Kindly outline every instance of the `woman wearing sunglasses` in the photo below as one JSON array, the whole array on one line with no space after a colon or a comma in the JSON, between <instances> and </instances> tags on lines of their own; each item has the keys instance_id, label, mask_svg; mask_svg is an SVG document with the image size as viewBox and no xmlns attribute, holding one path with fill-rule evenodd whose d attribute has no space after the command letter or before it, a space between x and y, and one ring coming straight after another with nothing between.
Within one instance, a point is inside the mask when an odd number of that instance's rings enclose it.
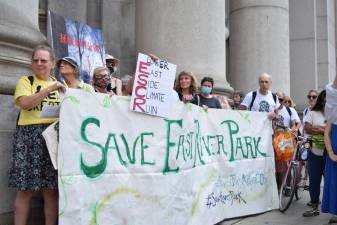
<instances>
[{"instance_id":1,"label":"woman wearing sunglasses","mask_svg":"<svg viewBox=\"0 0 337 225\"><path fill-rule=\"evenodd\" d=\"M96 67L93 74L93 86L96 92L109 94L110 96L115 95L123 95L121 94L122 84L119 82L115 82L117 83L112 84L113 79L112 81L109 71L109 69L105 67Z\"/></svg>"},{"instance_id":2,"label":"woman wearing sunglasses","mask_svg":"<svg viewBox=\"0 0 337 225\"><path fill-rule=\"evenodd\" d=\"M307 114L312 108L315 104L317 99L318 93L318 91L316 90L309 90L309 91L307 95L308 103L308 107L305 108L303 112L303 116L306 116Z\"/></svg>"},{"instance_id":3,"label":"woman wearing sunglasses","mask_svg":"<svg viewBox=\"0 0 337 225\"><path fill-rule=\"evenodd\" d=\"M305 117L304 120L304 129L308 135L312 136L312 142L313 146L311 150L308 155L308 166L309 182L309 186L310 202L307 204L313 208L303 213L303 216L306 217L316 216L320 214L318 207L319 206L320 186L323 173L325 160L324 159L324 151L325 147L324 140L324 130L326 125L326 121L324 115L324 111L326 99L326 92L324 89L318 96L315 104Z\"/></svg>"}]
</instances>

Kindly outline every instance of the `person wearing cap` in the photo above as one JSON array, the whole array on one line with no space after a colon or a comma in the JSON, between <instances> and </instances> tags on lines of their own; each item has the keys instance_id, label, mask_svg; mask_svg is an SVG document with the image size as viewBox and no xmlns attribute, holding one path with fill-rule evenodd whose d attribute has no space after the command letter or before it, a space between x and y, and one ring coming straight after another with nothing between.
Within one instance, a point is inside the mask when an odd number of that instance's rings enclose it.
<instances>
[{"instance_id":1,"label":"person wearing cap","mask_svg":"<svg viewBox=\"0 0 337 225\"><path fill-rule=\"evenodd\" d=\"M106 67L108 68L111 75L117 71L118 69L118 67L120 60L109 54L105 54Z\"/></svg>"},{"instance_id":2,"label":"person wearing cap","mask_svg":"<svg viewBox=\"0 0 337 225\"><path fill-rule=\"evenodd\" d=\"M117 95L122 95L122 81L115 76L117 75L115 75L118 69L118 66L120 62L120 60L109 54L105 54L106 66L108 68L111 79L111 81L109 87L111 87L111 90Z\"/></svg>"},{"instance_id":3,"label":"person wearing cap","mask_svg":"<svg viewBox=\"0 0 337 225\"><path fill-rule=\"evenodd\" d=\"M82 80L79 80L79 67L77 61L72 57L68 56L62 58L57 61L57 66L68 88L82 89L87 91L94 92L94 90L92 86L83 82Z\"/></svg>"}]
</instances>

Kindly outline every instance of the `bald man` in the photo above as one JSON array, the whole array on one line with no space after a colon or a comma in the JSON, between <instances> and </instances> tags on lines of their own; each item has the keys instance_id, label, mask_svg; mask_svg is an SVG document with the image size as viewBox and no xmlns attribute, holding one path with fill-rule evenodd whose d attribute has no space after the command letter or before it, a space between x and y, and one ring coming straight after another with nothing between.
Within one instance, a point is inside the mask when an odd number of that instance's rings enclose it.
<instances>
[{"instance_id":1,"label":"bald man","mask_svg":"<svg viewBox=\"0 0 337 225\"><path fill-rule=\"evenodd\" d=\"M239 107L240 110L247 110L261 112L273 112L280 106L279 101L276 95L274 94L269 90L271 86L272 82L270 75L266 73L262 73L258 78L259 88L258 90L250 92L247 94Z\"/></svg>"}]
</instances>

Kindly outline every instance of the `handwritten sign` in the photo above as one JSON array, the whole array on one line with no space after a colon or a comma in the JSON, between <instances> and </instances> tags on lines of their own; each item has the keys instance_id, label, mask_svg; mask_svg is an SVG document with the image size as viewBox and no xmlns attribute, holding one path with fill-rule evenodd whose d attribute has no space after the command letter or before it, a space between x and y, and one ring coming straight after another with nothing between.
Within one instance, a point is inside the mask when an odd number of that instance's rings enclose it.
<instances>
[{"instance_id":1,"label":"handwritten sign","mask_svg":"<svg viewBox=\"0 0 337 225\"><path fill-rule=\"evenodd\" d=\"M60 199L59 206L60 210L59 225L118 225L122 224L141 225L157 224L166 225L212 225L226 218L242 216L264 212L278 207L278 201L271 133L271 124L264 113L209 109L205 111L197 106L175 102L166 118L148 116L140 113L134 113L128 109L130 98L117 96L112 98L104 95L72 89L67 91L60 113L60 138L58 158L59 187Z\"/></svg>"},{"instance_id":2,"label":"handwritten sign","mask_svg":"<svg viewBox=\"0 0 337 225\"><path fill-rule=\"evenodd\" d=\"M134 84L130 109L134 111L148 114L156 116L165 117L168 115L172 100L173 88L176 71L176 65L166 62L168 61L160 60L153 61L149 56L139 53L138 58Z\"/></svg>"}]
</instances>

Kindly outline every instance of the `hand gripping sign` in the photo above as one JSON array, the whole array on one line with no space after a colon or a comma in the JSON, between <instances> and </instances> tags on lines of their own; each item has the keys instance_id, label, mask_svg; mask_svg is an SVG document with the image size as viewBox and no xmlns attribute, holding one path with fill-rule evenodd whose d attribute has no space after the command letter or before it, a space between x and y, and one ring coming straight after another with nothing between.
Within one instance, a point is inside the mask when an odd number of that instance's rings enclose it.
<instances>
[{"instance_id":1,"label":"hand gripping sign","mask_svg":"<svg viewBox=\"0 0 337 225\"><path fill-rule=\"evenodd\" d=\"M132 95L131 99L130 108L133 111L139 112L156 116L163 117L167 117L173 98L173 90L174 80L176 72L176 65L167 62L163 60L152 60L150 56L139 53L138 58Z\"/></svg>"}]
</instances>

